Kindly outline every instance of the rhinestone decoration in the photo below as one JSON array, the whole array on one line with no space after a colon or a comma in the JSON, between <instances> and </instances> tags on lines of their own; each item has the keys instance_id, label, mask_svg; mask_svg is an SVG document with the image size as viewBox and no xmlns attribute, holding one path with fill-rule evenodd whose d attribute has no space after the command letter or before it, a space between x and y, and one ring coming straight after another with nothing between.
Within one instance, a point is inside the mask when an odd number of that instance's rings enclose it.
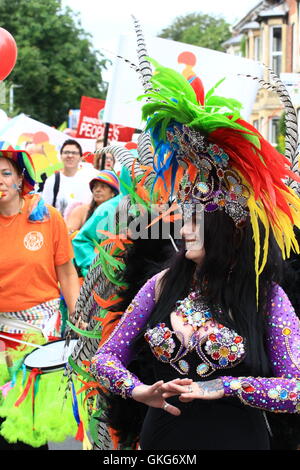
<instances>
[{"instance_id":1,"label":"rhinestone decoration","mask_svg":"<svg viewBox=\"0 0 300 470\"><path fill-rule=\"evenodd\" d=\"M234 331L223 326L220 323L214 333L208 335L208 340L205 345L205 351L211 356L213 360L218 362L219 366L225 367L232 363L241 358L245 355L244 341L243 338Z\"/></svg>"},{"instance_id":2,"label":"rhinestone decoration","mask_svg":"<svg viewBox=\"0 0 300 470\"><path fill-rule=\"evenodd\" d=\"M197 366L196 371L199 376L201 376L205 374L209 371L209 366L207 364L203 363Z\"/></svg>"},{"instance_id":3,"label":"rhinestone decoration","mask_svg":"<svg viewBox=\"0 0 300 470\"><path fill-rule=\"evenodd\" d=\"M182 372L187 373L189 372L189 366L188 362L184 360L180 360L178 363L178 365Z\"/></svg>"},{"instance_id":4,"label":"rhinestone decoration","mask_svg":"<svg viewBox=\"0 0 300 470\"><path fill-rule=\"evenodd\" d=\"M188 297L178 302L175 311L176 315L181 316L185 325L191 325L195 331L213 317L212 316L207 305L199 292L191 292Z\"/></svg>"},{"instance_id":5,"label":"rhinestone decoration","mask_svg":"<svg viewBox=\"0 0 300 470\"><path fill-rule=\"evenodd\" d=\"M178 204L180 205L186 202L194 204L203 204L205 212L211 212L222 209L233 219L235 224L239 227L243 225L249 213L247 205L247 201L250 195L247 187L243 185L240 177L237 172L229 167L229 156L218 145L209 143L200 133L184 125L174 125L173 129L169 129L166 134L169 142L176 153L178 161L181 166L187 167L187 162L191 162L197 169L196 175L191 182L186 174L179 187L178 196Z\"/></svg>"},{"instance_id":6,"label":"rhinestone decoration","mask_svg":"<svg viewBox=\"0 0 300 470\"><path fill-rule=\"evenodd\" d=\"M144 336L146 340L149 344L154 354L160 361L165 362L169 362L172 354L175 348L175 343L172 337L172 333L170 329L166 327L165 323L159 323L155 328L147 330Z\"/></svg>"}]
</instances>

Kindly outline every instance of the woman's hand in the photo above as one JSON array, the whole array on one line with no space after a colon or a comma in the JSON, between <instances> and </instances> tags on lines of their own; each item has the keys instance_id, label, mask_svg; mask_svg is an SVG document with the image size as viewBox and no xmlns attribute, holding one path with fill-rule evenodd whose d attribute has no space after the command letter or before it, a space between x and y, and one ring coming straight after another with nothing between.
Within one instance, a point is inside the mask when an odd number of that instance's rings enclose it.
<instances>
[{"instance_id":1,"label":"woman's hand","mask_svg":"<svg viewBox=\"0 0 300 470\"><path fill-rule=\"evenodd\" d=\"M185 385L177 383L174 381L163 384L161 387L163 391L163 398L166 399L170 397L175 395L179 395L179 400L186 403L196 399L213 400L222 398L224 395L224 391L223 384L221 379L212 380L203 382L194 382L191 380L189 384L185 384Z\"/></svg>"},{"instance_id":2,"label":"woman's hand","mask_svg":"<svg viewBox=\"0 0 300 470\"><path fill-rule=\"evenodd\" d=\"M163 391L162 387L165 383L163 381L159 381L150 386L148 385L140 385L135 387L132 392L132 398L139 402L143 403L149 406L156 408L162 408L167 412L175 416L180 415L181 411L176 407L166 402L163 396ZM193 381L189 379L177 379L168 383L181 384L182 386L190 384ZM175 394L173 393L168 396L172 396Z\"/></svg>"}]
</instances>

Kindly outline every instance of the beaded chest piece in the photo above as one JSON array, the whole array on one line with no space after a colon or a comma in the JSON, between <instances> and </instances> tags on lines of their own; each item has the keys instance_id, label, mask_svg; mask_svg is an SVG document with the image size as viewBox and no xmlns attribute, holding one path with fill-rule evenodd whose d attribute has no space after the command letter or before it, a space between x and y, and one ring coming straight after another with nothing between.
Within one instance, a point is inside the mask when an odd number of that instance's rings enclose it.
<instances>
[{"instance_id":1,"label":"beaded chest piece","mask_svg":"<svg viewBox=\"0 0 300 470\"><path fill-rule=\"evenodd\" d=\"M186 358L189 352L195 351L201 361L196 367L197 374L202 377L206 377L212 374L215 370L230 368L239 364L245 358L245 344L244 339L233 330L228 328L221 324L213 321L210 311L202 296L197 292L191 292L188 297L178 302L175 312L178 316L182 317L184 325L189 325L193 327L193 332L189 339L187 346L184 345L184 336L182 332L170 330L165 323L161 323L156 326L145 333L145 338L156 358L161 362L168 363L182 375L187 375L190 371L190 365ZM209 322L209 333L200 336L200 328L204 326L204 330L208 331L207 322ZM175 337L179 337L180 346L177 352L175 352L176 346Z\"/></svg>"}]
</instances>

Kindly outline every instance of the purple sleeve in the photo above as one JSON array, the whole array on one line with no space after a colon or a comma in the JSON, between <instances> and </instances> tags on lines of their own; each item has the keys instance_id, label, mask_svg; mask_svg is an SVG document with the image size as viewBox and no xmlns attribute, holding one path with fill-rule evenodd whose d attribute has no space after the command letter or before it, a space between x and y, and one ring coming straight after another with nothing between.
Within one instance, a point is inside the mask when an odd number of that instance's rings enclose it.
<instances>
[{"instance_id":1,"label":"purple sleeve","mask_svg":"<svg viewBox=\"0 0 300 470\"><path fill-rule=\"evenodd\" d=\"M108 339L98 350L96 354L91 361L91 371L101 385L110 390L112 393L120 395L124 398L131 397L132 391L134 387L142 384L137 377L126 369L126 365L130 362L133 353L131 345L133 339L138 335L150 316L155 305L155 286L157 275L155 275L142 287L129 306L121 318L118 324Z\"/></svg>"},{"instance_id":2,"label":"purple sleeve","mask_svg":"<svg viewBox=\"0 0 300 470\"><path fill-rule=\"evenodd\" d=\"M300 323L287 296L280 286L275 285L273 289L271 298L269 302L267 316L267 351L273 373L275 377L270 378L252 377L221 377L224 386L225 396L238 396L241 401L248 405L270 411L296 413L300 413Z\"/></svg>"}]
</instances>

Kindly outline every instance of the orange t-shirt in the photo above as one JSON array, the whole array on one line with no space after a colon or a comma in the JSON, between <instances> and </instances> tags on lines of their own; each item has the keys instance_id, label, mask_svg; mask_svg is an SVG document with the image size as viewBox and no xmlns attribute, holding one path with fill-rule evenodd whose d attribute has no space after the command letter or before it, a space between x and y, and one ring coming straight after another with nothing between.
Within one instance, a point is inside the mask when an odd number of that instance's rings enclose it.
<instances>
[{"instance_id":1,"label":"orange t-shirt","mask_svg":"<svg viewBox=\"0 0 300 470\"><path fill-rule=\"evenodd\" d=\"M25 198L25 203L21 214L9 217L0 216L0 312L10 312L28 309L39 304L59 297L60 295L55 267L64 264L73 258L73 251L64 220L58 211L51 206L47 205L50 215L50 219L44 222L38 222L32 223L28 221L28 209L30 201L30 196Z\"/></svg>"}]
</instances>

